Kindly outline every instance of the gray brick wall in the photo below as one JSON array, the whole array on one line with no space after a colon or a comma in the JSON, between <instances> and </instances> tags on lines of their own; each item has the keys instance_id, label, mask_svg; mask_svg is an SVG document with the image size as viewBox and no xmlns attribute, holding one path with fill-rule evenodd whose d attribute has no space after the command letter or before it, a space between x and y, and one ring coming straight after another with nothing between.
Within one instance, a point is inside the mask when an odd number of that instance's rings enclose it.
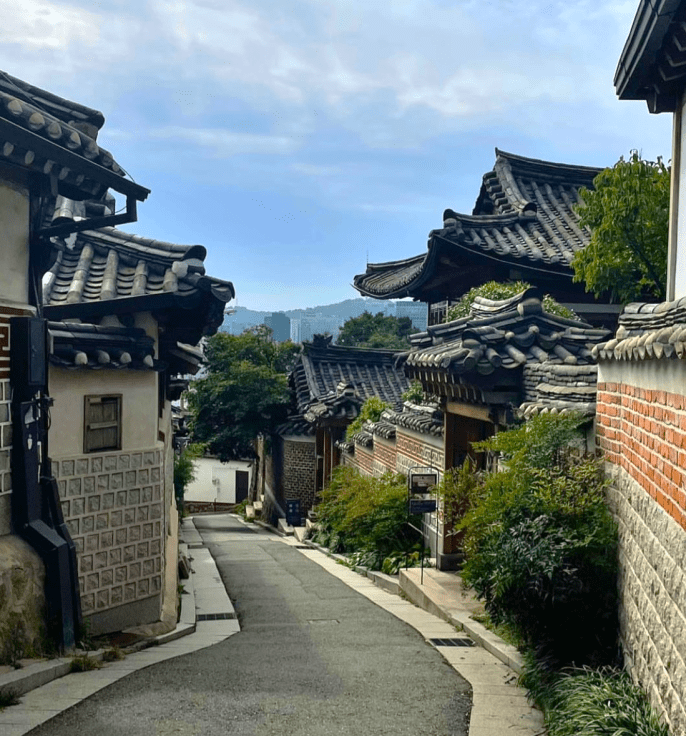
<instances>
[{"instance_id":1,"label":"gray brick wall","mask_svg":"<svg viewBox=\"0 0 686 736\"><path fill-rule=\"evenodd\" d=\"M283 440L283 487L285 499L301 499L303 511L312 508L314 501L315 471L315 441L302 441Z\"/></svg>"},{"instance_id":2,"label":"gray brick wall","mask_svg":"<svg viewBox=\"0 0 686 736\"><path fill-rule=\"evenodd\" d=\"M85 616L160 594L163 580L164 520L163 497L163 453L158 447L142 451L101 453L53 459L64 517L76 545L83 612Z\"/></svg>"},{"instance_id":3,"label":"gray brick wall","mask_svg":"<svg viewBox=\"0 0 686 736\"><path fill-rule=\"evenodd\" d=\"M647 692L653 705L665 715L673 734L686 734L686 574L683 569L686 556L686 533L626 471L606 462L606 471L614 480L608 494L609 505L618 523L620 545L619 564L620 630L627 669Z\"/></svg>"}]
</instances>

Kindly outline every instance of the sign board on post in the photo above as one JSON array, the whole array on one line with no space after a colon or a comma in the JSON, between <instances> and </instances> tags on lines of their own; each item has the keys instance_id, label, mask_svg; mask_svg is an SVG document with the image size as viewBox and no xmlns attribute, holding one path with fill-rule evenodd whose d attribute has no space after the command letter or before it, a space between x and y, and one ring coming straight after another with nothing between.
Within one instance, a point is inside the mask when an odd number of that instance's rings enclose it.
<instances>
[{"instance_id":1,"label":"sign board on post","mask_svg":"<svg viewBox=\"0 0 686 736\"><path fill-rule=\"evenodd\" d=\"M432 513L436 510L437 506L436 500L430 499L410 499L409 504L409 512L411 515L418 514Z\"/></svg>"},{"instance_id":2,"label":"sign board on post","mask_svg":"<svg viewBox=\"0 0 686 736\"><path fill-rule=\"evenodd\" d=\"M424 494L429 492L438 482L438 473L432 469L426 468L427 469L410 470L409 475L409 489L411 494Z\"/></svg>"},{"instance_id":3,"label":"sign board on post","mask_svg":"<svg viewBox=\"0 0 686 736\"><path fill-rule=\"evenodd\" d=\"M286 500L286 520L289 526L301 526L301 503L300 499Z\"/></svg>"}]
</instances>

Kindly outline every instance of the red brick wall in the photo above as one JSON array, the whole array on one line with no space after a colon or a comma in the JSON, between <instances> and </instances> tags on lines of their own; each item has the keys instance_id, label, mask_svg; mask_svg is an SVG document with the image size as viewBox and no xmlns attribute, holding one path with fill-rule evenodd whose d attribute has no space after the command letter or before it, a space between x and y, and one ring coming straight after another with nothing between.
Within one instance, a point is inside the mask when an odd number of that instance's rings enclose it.
<instances>
[{"instance_id":1,"label":"red brick wall","mask_svg":"<svg viewBox=\"0 0 686 736\"><path fill-rule=\"evenodd\" d=\"M360 445L356 445L354 454L355 460L355 465L358 467L359 471L367 475L373 475L373 464L374 454L367 448Z\"/></svg>"},{"instance_id":2,"label":"red brick wall","mask_svg":"<svg viewBox=\"0 0 686 736\"><path fill-rule=\"evenodd\" d=\"M374 459L379 470L383 467L384 472L396 472L396 454L395 442L391 443L387 443L375 437L374 444Z\"/></svg>"},{"instance_id":3,"label":"red brick wall","mask_svg":"<svg viewBox=\"0 0 686 736\"><path fill-rule=\"evenodd\" d=\"M598 383L597 441L607 461L623 468L682 528L686 530L686 493L684 487L686 479L686 396L659 390L650 390L619 383Z\"/></svg>"}]
</instances>

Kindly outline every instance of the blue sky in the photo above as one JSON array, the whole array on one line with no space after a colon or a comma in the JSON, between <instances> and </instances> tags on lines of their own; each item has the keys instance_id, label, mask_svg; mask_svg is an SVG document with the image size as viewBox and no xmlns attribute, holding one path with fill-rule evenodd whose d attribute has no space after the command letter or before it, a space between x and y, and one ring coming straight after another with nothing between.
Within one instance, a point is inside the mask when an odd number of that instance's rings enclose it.
<instances>
[{"instance_id":1,"label":"blue sky","mask_svg":"<svg viewBox=\"0 0 686 736\"><path fill-rule=\"evenodd\" d=\"M313 306L356 296L350 282L367 264L418 255L426 248L428 231L441 226L443 209L471 212L484 173L492 169L495 147L526 156L594 166L610 165L636 147L645 157L670 156L671 117L649 115L644 103L618 102L612 77L639 0L391 0L115 0L99 1L1 0L0 69L53 92L103 111L107 121L98 139L137 182L153 190L130 231L171 242L206 245L208 272L234 282L239 306L273 310Z\"/></svg>"}]
</instances>

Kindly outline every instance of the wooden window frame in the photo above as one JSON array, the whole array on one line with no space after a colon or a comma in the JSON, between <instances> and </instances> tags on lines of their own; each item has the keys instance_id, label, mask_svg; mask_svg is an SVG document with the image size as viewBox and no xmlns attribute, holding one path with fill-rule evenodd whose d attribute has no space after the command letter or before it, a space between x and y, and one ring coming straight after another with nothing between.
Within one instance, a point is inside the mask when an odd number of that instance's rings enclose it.
<instances>
[{"instance_id":1,"label":"wooden window frame","mask_svg":"<svg viewBox=\"0 0 686 736\"><path fill-rule=\"evenodd\" d=\"M88 454L100 452L115 451L120 451L122 448L122 429L123 425L122 414L123 394L103 394L101 395L88 395L84 396L84 420L83 443L84 453ZM96 427L93 423L89 423L89 408L94 405L99 404L103 404L105 402L116 404L117 410L117 417L114 421L97 423ZM89 434L92 430L114 428L117 430L117 434L116 443L105 446L101 446L93 447L93 437Z\"/></svg>"}]
</instances>

